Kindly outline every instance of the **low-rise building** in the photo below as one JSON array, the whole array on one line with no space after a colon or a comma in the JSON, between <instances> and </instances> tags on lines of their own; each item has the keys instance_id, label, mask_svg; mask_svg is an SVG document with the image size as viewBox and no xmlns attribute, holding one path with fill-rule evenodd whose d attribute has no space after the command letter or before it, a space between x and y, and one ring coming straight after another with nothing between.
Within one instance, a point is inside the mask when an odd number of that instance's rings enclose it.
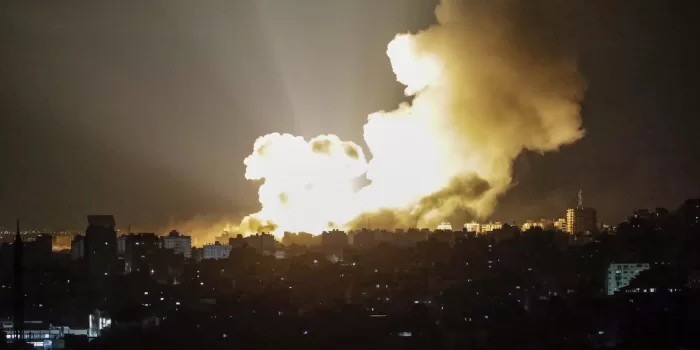
<instances>
[{"instance_id":1,"label":"low-rise building","mask_svg":"<svg viewBox=\"0 0 700 350\"><path fill-rule=\"evenodd\" d=\"M492 231L499 230L503 228L503 224L500 222L490 222L481 225L481 233L487 233Z\"/></svg>"},{"instance_id":2,"label":"low-rise building","mask_svg":"<svg viewBox=\"0 0 700 350\"><path fill-rule=\"evenodd\" d=\"M178 231L172 230L168 235L161 238L161 247L166 249L170 249L174 250L176 254L182 254L186 258L192 258L192 240L190 236L181 235Z\"/></svg>"},{"instance_id":3,"label":"low-rise building","mask_svg":"<svg viewBox=\"0 0 700 350\"><path fill-rule=\"evenodd\" d=\"M205 260L214 259L212 260L227 259L231 252L232 246L229 244L222 244L218 242L212 244L208 244L204 245L203 250L203 259Z\"/></svg>"},{"instance_id":4,"label":"low-rise building","mask_svg":"<svg viewBox=\"0 0 700 350\"><path fill-rule=\"evenodd\" d=\"M450 231L452 231L452 225L448 222L442 222L437 226L437 230Z\"/></svg>"},{"instance_id":5,"label":"low-rise building","mask_svg":"<svg viewBox=\"0 0 700 350\"><path fill-rule=\"evenodd\" d=\"M481 224L473 221L472 222L466 223L464 225L465 230L468 232L476 233L477 234L481 233Z\"/></svg>"},{"instance_id":6,"label":"low-rise building","mask_svg":"<svg viewBox=\"0 0 700 350\"><path fill-rule=\"evenodd\" d=\"M611 263L607 269L606 284L606 290L608 295L612 295L623 288L629 285L632 280L640 273L650 268L650 263Z\"/></svg>"}]
</instances>

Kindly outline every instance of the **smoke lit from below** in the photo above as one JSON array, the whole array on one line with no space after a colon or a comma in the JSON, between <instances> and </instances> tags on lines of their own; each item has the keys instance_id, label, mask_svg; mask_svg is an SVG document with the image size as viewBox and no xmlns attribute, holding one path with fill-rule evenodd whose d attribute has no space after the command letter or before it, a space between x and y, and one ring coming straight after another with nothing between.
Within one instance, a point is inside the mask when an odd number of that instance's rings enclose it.
<instances>
[{"instance_id":1,"label":"smoke lit from below","mask_svg":"<svg viewBox=\"0 0 700 350\"><path fill-rule=\"evenodd\" d=\"M271 133L257 139L252 153L245 160L247 179L259 182L260 211L245 217L239 227L241 233L270 232L280 237L285 231L317 234L330 229L354 229L370 225L375 228L434 228L441 222L455 215L485 218L493 212L497 200L512 185L512 162L522 151L529 150L539 152L554 151L581 138L584 134L579 111L584 88L572 50L557 34L562 21L548 1L517 2L506 1L477 2L445 0L436 9L437 24L419 33L397 35L388 45L387 54L398 82L404 85L408 100L393 111L380 111L369 115L364 131L367 153L354 142L344 141L334 135L322 135L310 140L288 134ZM365 176L368 184L358 189L356 183Z\"/></svg>"}]
</instances>

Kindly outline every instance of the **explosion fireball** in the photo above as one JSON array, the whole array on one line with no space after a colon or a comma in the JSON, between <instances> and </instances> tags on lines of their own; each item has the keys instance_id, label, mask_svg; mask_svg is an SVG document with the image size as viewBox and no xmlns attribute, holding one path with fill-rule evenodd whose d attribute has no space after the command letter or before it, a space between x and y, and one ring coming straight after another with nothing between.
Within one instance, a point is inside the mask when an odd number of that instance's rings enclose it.
<instances>
[{"instance_id":1,"label":"explosion fireball","mask_svg":"<svg viewBox=\"0 0 700 350\"><path fill-rule=\"evenodd\" d=\"M456 212L467 212L478 219L491 215L498 198L512 185L512 162L524 150L541 152L552 151L578 140L584 135L580 113L584 84L573 53L563 35L566 22L551 1L516 1L510 0L474 1L442 0L435 10L437 24L415 34L399 34L388 44L387 53L398 82L405 85L405 95L411 99L391 112L380 111L369 115L363 133L371 158L356 144L333 135L322 135L309 140L288 134L273 133L257 138L252 154L245 159L247 180L260 180L259 197L262 209L244 218L240 226L241 233L270 232L279 236L285 231L318 234L325 230L359 228L371 218L374 227L392 228L407 227L432 228ZM370 184L358 190L353 184L364 175Z\"/></svg>"}]
</instances>

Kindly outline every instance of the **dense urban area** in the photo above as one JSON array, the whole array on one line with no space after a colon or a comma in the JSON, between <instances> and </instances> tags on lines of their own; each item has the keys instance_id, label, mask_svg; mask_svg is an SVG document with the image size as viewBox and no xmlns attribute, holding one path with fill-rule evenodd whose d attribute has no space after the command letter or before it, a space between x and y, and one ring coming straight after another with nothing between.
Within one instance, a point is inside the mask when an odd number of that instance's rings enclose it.
<instances>
[{"instance_id":1,"label":"dense urban area","mask_svg":"<svg viewBox=\"0 0 700 350\"><path fill-rule=\"evenodd\" d=\"M280 242L267 233L245 237L224 233L212 244L193 248L190 236L173 231L164 235L145 233L117 235L115 218L109 215L89 215L85 235L21 233L4 233L0 254L3 268L0 274L3 325L0 345L45 349L204 349L241 347L247 349L393 349L692 349L700 346L694 327L700 323L700 199L689 199L675 209L634 210L626 221L611 227L599 225L595 210L580 203L559 220L528 221L519 226L499 223L468 223L459 231L444 223L435 231L413 229L391 231L365 229L353 232L330 231L319 235L285 233Z\"/></svg>"}]
</instances>

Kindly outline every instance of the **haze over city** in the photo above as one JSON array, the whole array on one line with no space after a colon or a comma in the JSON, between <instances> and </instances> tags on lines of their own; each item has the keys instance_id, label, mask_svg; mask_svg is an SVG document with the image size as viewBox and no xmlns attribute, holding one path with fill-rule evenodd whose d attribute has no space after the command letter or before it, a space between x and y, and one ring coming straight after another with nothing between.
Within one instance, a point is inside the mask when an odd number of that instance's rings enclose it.
<instances>
[{"instance_id":1,"label":"haze over city","mask_svg":"<svg viewBox=\"0 0 700 350\"><path fill-rule=\"evenodd\" d=\"M11 229L14 217L22 217L30 227L82 228L85 213L114 213L120 224L155 230L199 220L237 224L245 215L259 211L258 183L245 180L244 161L257 137L274 132L289 133L310 139L320 134L334 134L361 147L370 160L374 151L365 144L361 132L369 114L382 110L390 111L413 98L403 96L404 85L397 81L385 48L397 33L417 33L435 24L434 1L265 1L190 4L185 2L111 3L70 6L60 3L2 5L3 65L1 90L3 150L1 156L2 225ZM559 17L536 30L554 25L563 37L546 39L571 48L570 57L580 72L581 122L586 135L576 142L565 142L557 151L542 153L537 148L519 153L514 161L512 181L487 218L520 222L531 218L563 216L563 209L575 204L577 190L584 189L587 203L597 208L602 222L621 221L632 208L677 205L690 193L698 193L698 140L691 135L698 127L696 103L688 97L697 92L694 54L686 51L685 37L696 25L672 5L649 1L628 2L557 3L541 13ZM508 133L508 122L480 132L486 141ZM526 12L517 10L518 25L531 29Z\"/></svg>"}]
</instances>

